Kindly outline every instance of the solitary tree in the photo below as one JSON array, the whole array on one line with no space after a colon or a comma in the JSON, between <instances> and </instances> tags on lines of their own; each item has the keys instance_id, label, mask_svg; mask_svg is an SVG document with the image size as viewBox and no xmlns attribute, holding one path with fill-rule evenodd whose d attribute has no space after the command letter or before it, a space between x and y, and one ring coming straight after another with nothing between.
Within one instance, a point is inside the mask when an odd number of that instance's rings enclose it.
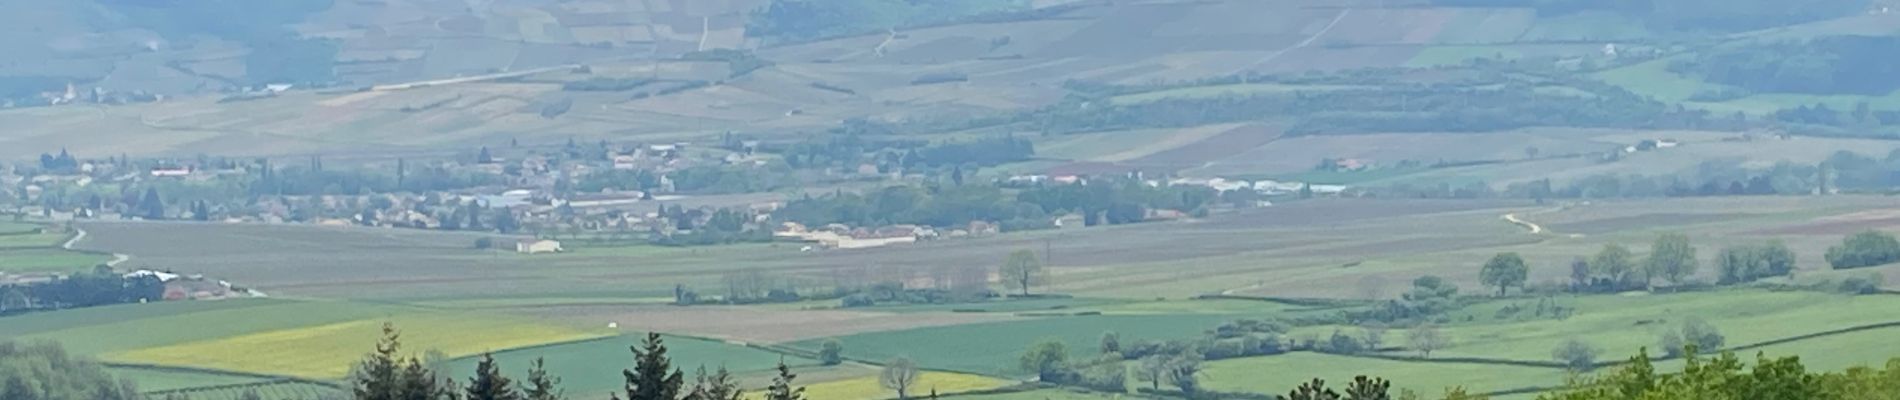
<instances>
[{"instance_id":1,"label":"solitary tree","mask_svg":"<svg viewBox=\"0 0 1900 400\"><path fill-rule=\"evenodd\" d=\"M1449 346L1450 341L1435 325L1427 324L1421 324L1408 331L1407 339L1410 346L1421 353L1422 357L1429 358L1431 352L1442 349Z\"/></svg>"},{"instance_id":2,"label":"solitary tree","mask_svg":"<svg viewBox=\"0 0 1900 400\"><path fill-rule=\"evenodd\" d=\"M470 378L468 386L464 390L467 400L526 400L516 388L511 380L503 375L491 354L484 354L476 367L476 374Z\"/></svg>"},{"instance_id":3,"label":"solitary tree","mask_svg":"<svg viewBox=\"0 0 1900 400\"><path fill-rule=\"evenodd\" d=\"M888 361L880 374L879 383L883 388L895 391L900 399L908 399L909 390L917 381L920 375L917 365L909 358L901 356Z\"/></svg>"},{"instance_id":4,"label":"solitary tree","mask_svg":"<svg viewBox=\"0 0 1900 400\"><path fill-rule=\"evenodd\" d=\"M1619 290L1635 280L1635 271L1634 256L1628 248L1619 244L1611 243L1604 246L1589 262L1592 273L1609 280L1611 284Z\"/></svg>"},{"instance_id":5,"label":"solitary tree","mask_svg":"<svg viewBox=\"0 0 1900 400\"><path fill-rule=\"evenodd\" d=\"M1065 345L1060 339L1049 338L1038 342L1029 347L1021 357L1019 363L1020 368L1026 372L1036 373L1043 381L1050 381L1068 365L1068 352Z\"/></svg>"},{"instance_id":6,"label":"solitary tree","mask_svg":"<svg viewBox=\"0 0 1900 400\"><path fill-rule=\"evenodd\" d=\"M624 370L626 400L678 400L684 381L683 372L672 367L662 337L656 333L650 333L641 346L631 347L636 363L633 370Z\"/></svg>"},{"instance_id":7,"label":"solitary tree","mask_svg":"<svg viewBox=\"0 0 1900 400\"><path fill-rule=\"evenodd\" d=\"M1047 281L1046 271L1034 253L1028 250L1019 250L1010 254L1006 261L999 269L999 275L1004 279L1006 284L1009 288L1019 290L1023 296L1028 296L1030 287L1043 284Z\"/></svg>"},{"instance_id":8,"label":"solitary tree","mask_svg":"<svg viewBox=\"0 0 1900 400\"><path fill-rule=\"evenodd\" d=\"M1699 318L1690 318L1683 323L1682 330L1682 339L1688 343L1704 351L1714 351L1721 348L1726 344L1724 335L1714 326Z\"/></svg>"},{"instance_id":9,"label":"solitary tree","mask_svg":"<svg viewBox=\"0 0 1900 400\"><path fill-rule=\"evenodd\" d=\"M1573 371L1589 371L1595 367L1595 362L1598 352L1596 348L1576 339L1571 339L1566 341L1553 351L1553 358Z\"/></svg>"},{"instance_id":10,"label":"solitary tree","mask_svg":"<svg viewBox=\"0 0 1900 400\"><path fill-rule=\"evenodd\" d=\"M1570 264L1571 291L1576 292L1580 292L1590 285L1591 273L1589 261L1582 257L1576 257Z\"/></svg>"},{"instance_id":11,"label":"solitary tree","mask_svg":"<svg viewBox=\"0 0 1900 400\"><path fill-rule=\"evenodd\" d=\"M1481 280L1485 285L1497 287L1499 296L1503 296L1509 287L1522 285L1528 279L1528 268L1522 257L1516 253L1502 253L1496 255L1483 266L1480 276Z\"/></svg>"},{"instance_id":12,"label":"solitary tree","mask_svg":"<svg viewBox=\"0 0 1900 400\"><path fill-rule=\"evenodd\" d=\"M1695 273L1698 266L1696 255L1696 249L1691 245L1688 236L1681 234L1672 233L1659 236L1652 246L1645 268L1645 286L1651 285L1654 278L1661 277L1673 284L1680 284Z\"/></svg>"},{"instance_id":13,"label":"solitary tree","mask_svg":"<svg viewBox=\"0 0 1900 400\"><path fill-rule=\"evenodd\" d=\"M819 358L822 364L828 366L838 365L842 363L842 353L844 350L843 344L839 341L834 339L824 341L819 351Z\"/></svg>"}]
</instances>

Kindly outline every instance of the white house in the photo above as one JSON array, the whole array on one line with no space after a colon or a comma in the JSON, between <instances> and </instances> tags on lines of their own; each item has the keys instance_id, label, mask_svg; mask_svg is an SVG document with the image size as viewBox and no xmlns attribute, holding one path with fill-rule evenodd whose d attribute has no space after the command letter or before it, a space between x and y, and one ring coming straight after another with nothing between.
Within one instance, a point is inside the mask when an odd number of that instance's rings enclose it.
<instances>
[{"instance_id":1,"label":"white house","mask_svg":"<svg viewBox=\"0 0 1900 400\"><path fill-rule=\"evenodd\" d=\"M524 240L516 242L516 249L517 253L527 254L558 253L564 251L560 242L553 240Z\"/></svg>"}]
</instances>

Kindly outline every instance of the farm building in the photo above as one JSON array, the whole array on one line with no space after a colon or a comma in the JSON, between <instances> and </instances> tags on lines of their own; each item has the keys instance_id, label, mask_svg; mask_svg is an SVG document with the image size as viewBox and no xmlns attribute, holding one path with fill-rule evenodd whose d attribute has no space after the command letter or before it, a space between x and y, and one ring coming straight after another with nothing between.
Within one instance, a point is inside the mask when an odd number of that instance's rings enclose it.
<instances>
[{"instance_id":1,"label":"farm building","mask_svg":"<svg viewBox=\"0 0 1900 400\"><path fill-rule=\"evenodd\" d=\"M528 254L555 253L564 251L560 242L553 240L523 240L516 243L516 249L517 253Z\"/></svg>"}]
</instances>

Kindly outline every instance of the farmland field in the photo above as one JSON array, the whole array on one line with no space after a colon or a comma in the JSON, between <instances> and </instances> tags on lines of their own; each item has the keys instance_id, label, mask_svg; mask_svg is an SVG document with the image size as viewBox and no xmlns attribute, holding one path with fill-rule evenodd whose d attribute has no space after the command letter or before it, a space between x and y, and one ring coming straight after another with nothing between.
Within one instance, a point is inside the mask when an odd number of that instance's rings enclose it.
<instances>
[{"instance_id":1,"label":"farmland field","mask_svg":"<svg viewBox=\"0 0 1900 400\"><path fill-rule=\"evenodd\" d=\"M0 234L20 234L33 232L41 228L41 226L34 224L22 222L4 221L0 221Z\"/></svg>"},{"instance_id":2,"label":"farmland field","mask_svg":"<svg viewBox=\"0 0 1900 400\"><path fill-rule=\"evenodd\" d=\"M15 249L38 248L47 248L57 246L67 239L70 235L50 233L44 233L42 234L6 234L0 235L0 250Z\"/></svg>"},{"instance_id":3,"label":"farmland field","mask_svg":"<svg viewBox=\"0 0 1900 400\"><path fill-rule=\"evenodd\" d=\"M18 249L14 250L0 250L0 271L17 272L65 272L84 271L110 260L110 256L81 253L54 249Z\"/></svg>"},{"instance_id":4,"label":"farmland field","mask_svg":"<svg viewBox=\"0 0 1900 400\"><path fill-rule=\"evenodd\" d=\"M268 382L268 378L233 375L140 368L109 368L110 372L122 379L126 379L136 382L142 392L158 392L201 387L233 385Z\"/></svg>"},{"instance_id":5,"label":"farmland field","mask_svg":"<svg viewBox=\"0 0 1900 400\"><path fill-rule=\"evenodd\" d=\"M108 354L104 359L119 362L185 366L283 375L316 379L341 379L360 355L335 349L368 348L381 336L379 330L383 323L394 324L412 345L411 351L438 350L453 358L526 346L596 338L602 334L531 321L486 316L433 313L420 315L398 315L392 317L272 331ZM272 357L248 357L252 354L272 354Z\"/></svg>"}]
</instances>

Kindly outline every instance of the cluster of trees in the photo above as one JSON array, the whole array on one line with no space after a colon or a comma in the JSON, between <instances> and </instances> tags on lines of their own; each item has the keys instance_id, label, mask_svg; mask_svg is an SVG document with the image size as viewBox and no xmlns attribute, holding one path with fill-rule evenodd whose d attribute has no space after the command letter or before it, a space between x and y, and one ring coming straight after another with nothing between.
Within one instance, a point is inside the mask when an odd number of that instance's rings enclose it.
<instances>
[{"instance_id":1,"label":"cluster of trees","mask_svg":"<svg viewBox=\"0 0 1900 400\"><path fill-rule=\"evenodd\" d=\"M77 159L69 153L66 149L62 148L58 155L42 153L39 157L39 164L42 169L48 171L57 171L70 172L79 169L79 163Z\"/></svg>"},{"instance_id":2,"label":"cluster of trees","mask_svg":"<svg viewBox=\"0 0 1900 400\"><path fill-rule=\"evenodd\" d=\"M1900 241L1890 234L1876 231L1868 231L1848 236L1841 245L1828 248L1825 259L1836 269L1848 269L1884 265L1900 261Z\"/></svg>"},{"instance_id":3,"label":"cluster of trees","mask_svg":"<svg viewBox=\"0 0 1900 400\"><path fill-rule=\"evenodd\" d=\"M246 186L251 194L303 196L316 195L356 195L380 193L446 191L501 184L503 180L500 176L453 169L446 166L430 166L411 168L403 161L399 161L394 171L386 172L368 169L333 170L323 168L320 160L313 160L309 166L275 167L268 161L261 161L257 172Z\"/></svg>"},{"instance_id":4,"label":"cluster of trees","mask_svg":"<svg viewBox=\"0 0 1900 400\"><path fill-rule=\"evenodd\" d=\"M1049 184L1020 188L1005 188L994 185L970 185L938 184L918 186L893 186L862 194L840 192L820 197L808 197L790 202L773 215L778 219L815 227L835 223L853 226L876 226L907 224L942 227L962 226L974 221L997 221L1006 230L1032 230L1052 227L1053 216L1075 213L1084 216L1083 223L1088 226L1136 223L1147 220L1149 210L1162 209L1198 214L1221 197L1210 188L1187 186L1150 186L1134 179L1098 179L1079 184Z\"/></svg>"},{"instance_id":5,"label":"cluster of trees","mask_svg":"<svg viewBox=\"0 0 1900 400\"><path fill-rule=\"evenodd\" d=\"M1572 262L1570 274L1572 291L1580 292L1608 293L1636 289L1652 289L1657 277L1675 285L1685 284L1694 275L1700 264L1696 257L1696 250L1686 235L1667 233L1659 236L1652 244L1648 256L1639 260L1628 248L1616 243L1607 244L1596 254L1588 259L1578 258ZM1754 278L1766 277L1753 269L1755 265L1766 265L1759 257L1781 257L1781 248L1771 254L1737 251L1737 256L1749 256L1741 264L1749 267L1745 270ZM1792 259L1791 251L1787 256Z\"/></svg>"},{"instance_id":6,"label":"cluster of trees","mask_svg":"<svg viewBox=\"0 0 1900 400\"><path fill-rule=\"evenodd\" d=\"M0 341L0 399L15 400L143 400L137 387L130 381L117 380L99 364L70 355L59 345L51 343L24 345L9 341Z\"/></svg>"},{"instance_id":7,"label":"cluster of trees","mask_svg":"<svg viewBox=\"0 0 1900 400\"><path fill-rule=\"evenodd\" d=\"M1877 36L1826 36L1798 42L1784 42L1735 47L1720 47L1672 64L1671 71L1701 77L1705 80L1762 93L1850 94L1876 96L1886 94L1900 88L1900 84L1882 78L1900 73L1900 38Z\"/></svg>"},{"instance_id":8,"label":"cluster of trees","mask_svg":"<svg viewBox=\"0 0 1900 400\"><path fill-rule=\"evenodd\" d=\"M1759 245L1745 245L1725 247L1716 255L1716 261L1719 271L1718 284L1736 284L1750 282L1763 278L1785 276L1789 275L1795 269L1795 253L1779 240L1773 240Z\"/></svg>"},{"instance_id":9,"label":"cluster of trees","mask_svg":"<svg viewBox=\"0 0 1900 400\"><path fill-rule=\"evenodd\" d=\"M994 136L965 141L931 142L912 139L871 139L866 136L883 136L891 134L885 125L855 120L838 132L812 137L784 148L781 152L788 164L800 168L855 168L863 164L874 164L882 174L900 170L913 171L925 168L963 168L972 169L1028 160L1035 155L1034 145L1030 140L1013 136Z\"/></svg>"},{"instance_id":10,"label":"cluster of trees","mask_svg":"<svg viewBox=\"0 0 1900 400\"><path fill-rule=\"evenodd\" d=\"M77 273L46 282L14 285L0 285L0 315L39 310L53 310L163 300L164 284L155 277L146 276L129 278L115 272L109 267L100 264L93 271Z\"/></svg>"},{"instance_id":11,"label":"cluster of trees","mask_svg":"<svg viewBox=\"0 0 1900 400\"><path fill-rule=\"evenodd\" d=\"M354 400L558 400L566 397L558 378L546 372L540 359L534 362L525 380L518 382L504 375L492 357L485 354L465 386L458 384L443 371L434 371L418 358L400 356L400 334L391 326L385 324L383 337L374 351L357 365L349 380ZM629 400L740 400L745 398L736 377L723 368L709 374L703 366L699 368L692 384L688 386L684 371L673 366L663 339L657 334L650 334L640 345L631 348L635 361L634 368L620 371L625 380L625 393L612 393L611 398ZM781 362L777 374L766 391L764 400L802 400L804 388L792 386L796 376Z\"/></svg>"}]
</instances>

